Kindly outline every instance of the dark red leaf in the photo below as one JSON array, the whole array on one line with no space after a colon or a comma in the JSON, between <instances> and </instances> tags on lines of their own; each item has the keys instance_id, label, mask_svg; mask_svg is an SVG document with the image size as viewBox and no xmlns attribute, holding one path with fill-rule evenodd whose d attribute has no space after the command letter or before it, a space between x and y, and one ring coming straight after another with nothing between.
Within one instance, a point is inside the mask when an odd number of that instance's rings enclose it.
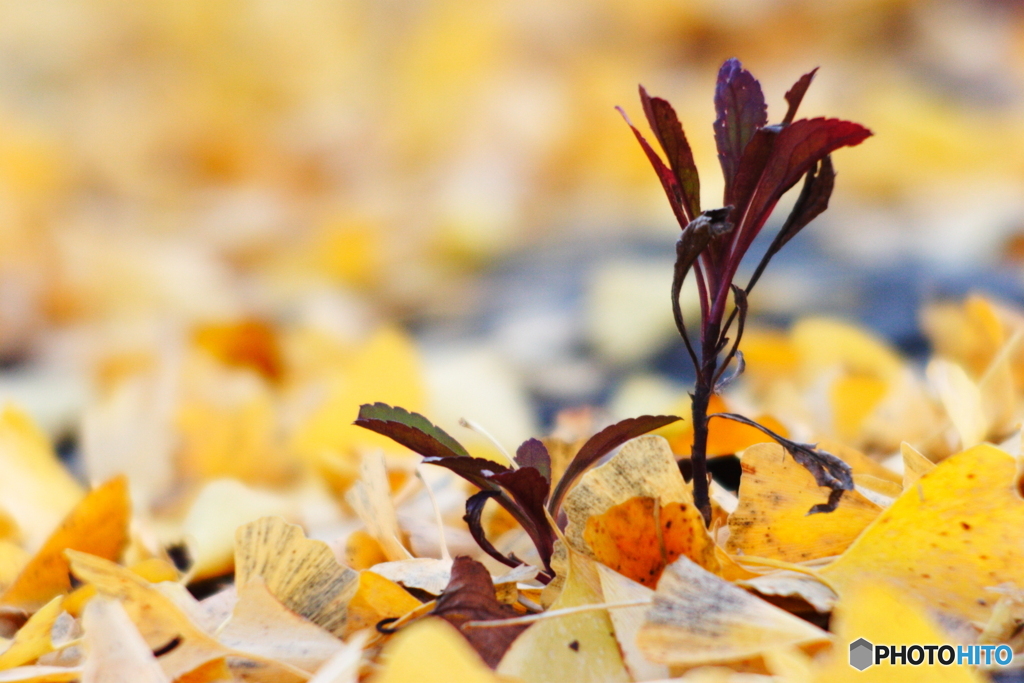
<instances>
[{"instance_id":1,"label":"dark red leaf","mask_svg":"<svg viewBox=\"0 0 1024 683\"><path fill-rule=\"evenodd\" d=\"M818 69L817 67L801 77L786 94L785 98L789 106L785 117L782 123L787 124L792 122L805 94L815 75Z\"/></svg>"},{"instance_id":2,"label":"dark red leaf","mask_svg":"<svg viewBox=\"0 0 1024 683\"><path fill-rule=\"evenodd\" d=\"M808 171L803 189L789 216L776 237L778 244L776 251L783 246L816 217L827 210L830 197L834 188L835 174L830 155L826 155L822 160L819 168Z\"/></svg>"},{"instance_id":3,"label":"dark red leaf","mask_svg":"<svg viewBox=\"0 0 1024 683\"><path fill-rule=\"evenodd\" d=\"M748 247L782 195L797 183L799 179L826 156L842 147L858 145L873 133L857 123L835 119L817 118L799 120L782 129L777 136L756 188L746 207L740 236L742 252Z\"/></svg>"},{"instance_id":4,"label":"dark red leaf","mask_svg":"<svg viewBox=\"0 0 1024 683\"><path fill-rule=\"evenodd\" d=\"M673 107L664 98L651 98L641 85L639 91L645 114L649 124L664 151L682 194L682 205L687 221L691 221L700 214L700 190L699 177L690 146Z\"/></svg>"},{"instance_id":5,"label":"dark red leaf","mask_svg":"<svg viewBox=\"0 0 1024 683\"><path fill-rule=\"evenodd\" d=\"M386 436L400 444L424 456L443 457L470 457L464 447L448 434L421 415L382 403L361 405L357 420L354 424Z\"/></svg>"},{"instance_id":6,"label":"dark red leaf","mask_svg":"<svg viewBox=\"0 0 1024 683\"><path fill-rule=\"evenodd\" d=\"M496 668L501 659L514 640L527 628L529 624L502 626L490 628L464 628L466 623L472 621L491 621L519 616L513 608L498 602L492 579L485 566L467 557L463 556L455 558L450 580L442 595L438 598L432 614L444 619L457 628L491 668Z\"/></svg>"},{"instance_id":7,"label":"dark red leaf","mask_svg":"<svg viewBox=\"0 0 1024 683\"><path fill-rule=\"evenodd\" d=\"M483 551L496 560L510 567L514 568L524 563L513 555L505 556L500 553L486 537L482 525L482 514L487 500L501 495L500 491L483 490L470 497L466 503L466 513L463 518L467 525L474 540Z\"/></svg>"},{"instance_id":8,"label":"dark red leaf","mask_svg":"<svg viewBox=\"0 0 1024 683\"><path fill-rule=\"evenodd\" d=\"M530 524L523 526L533 541L544 564L548 569L555 537L548 519L544 505L550 491L550 482L543 477L538 470L532 467L523 467L516 470L511 470L491 476L490 480L501 485L530 520Z\"/></svg>"},{"instance_id":9,"label":"dark red leaf","mask_svg":"<svg viewBox=\"0 0 1024 683\"><path fill-rule=\"evenodd\" d=\"M622 108L617 106L617 109L633 132L660 180L678 223L681 227L685 227L689 221L684 205L683 192L674 174L640 132L632 123Z\"/></svg>"},{"instance_id":10,"label":"dark red leaf","mask_svg":"<svg viewBox=\"0 0 1024 683\"><path fill-rule=\"evenodd\" d=\"M602 457L625 442L683 418L676 416L652 416L648 415L624 420L612 425L597 433L584 444L570 463L554 491L548 503L548 509L556 520L562 499L579 476Z\"/></svg>"},{"instance_id":11,"label":"dark red leaf","mask_svg":"<svg viewBox=\"0 0 1024 683\"><path fill-rule=\"evenodd\" d=\"M422 462L446 468L462 477L479 488L486 490L497 490L498 486L490 480L494 475L509 471L508 467L483 458L469 457L452 457L448 456L440 457L423 457Z\"/></svg>"},{"instance_id":12,"label":"dark red leaf","mask_svg":"<svg viewBox=\"0 0 1024 683\"><path fill-rule=\"evenodd\" d=\"M521 444L517 450L515 458L516 464L520 467L532 467L538 470L543 478L549 482L551 478L551 460L550 455L545 445L539 439L531 438Z\"/></svg>"},{"instance_id":13,"label":"dark red leaf","mask_svg":"<svg viewBox=\"0 0 1024 683\"><path fill-rule=\"evenodd\" d=\"M726 188L730 187L738 169L744 150L758 128L767 124L767 108L759 82L735 59L729 59L722 66L719 72L714 100L717 116L714 127L717 149L725 180ZM733 203L727 198L725 203Z\"/></svg>"}]
</instances>

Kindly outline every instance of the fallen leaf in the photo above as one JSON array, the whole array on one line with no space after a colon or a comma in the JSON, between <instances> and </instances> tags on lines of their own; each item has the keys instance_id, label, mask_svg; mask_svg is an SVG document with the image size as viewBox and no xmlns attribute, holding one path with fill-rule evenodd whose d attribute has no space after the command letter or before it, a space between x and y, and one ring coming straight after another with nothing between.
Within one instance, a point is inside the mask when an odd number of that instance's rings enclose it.
<instances>
[{"instance_id":1,"label":"fallen leaf","mask_svg":"<svg viewBox=\"0 0 1024 683\"><path fill-rule=\"evenodd\" d=\"M901 445L901 453L904 467L903 482L903 488L907 489L916 484L920 477L934 469L935 464L914 448L909 444L904 441Z\"/></svg>"},{"instance_id":2,"label":"fallen leaf","mask_svg":"<svg viewBox=\"0 0 1024 683\"><path fill-rule=\"evenodd\" d=\"M817 668L814 680L820 683L864 682L866 673L873 683L907 683L940 681L954 683L980 683L985 679L966 666L955 664L946 667L936 662L930 666L926 659L922 664L915 666L890 665L888 660L872 666L865 672L858 671L849 664L849 645L862 637L873 644L912 645L956 643L928 617L922 604L906 595L903 590L887 581L869 578L851 582L844 591L834 617L836 637L831 658Z\"/></svg>"},{"instance_id":3,"label":"fallen leaf","mask_svg":"<svg viewBox=\"0 0 1024 683\"><path fill-rule=\"evenodd\" d=\"M812 474L791 459L781 446L774 444L759 444L746 450L741 460L743 471L740 483L738 508L728 517L730 534L726 546L728 552L796 562L837 555L847 548L871 521L879 514L880 508L855 491L845 491L834 512L808 515L810 508L828 501L831 489L817 485Z\"/></svg>"},{"instance_id":4,"label":"fallen leaf","mask_svg":"<svg viewBox=\"0 0 1024 683\"><path fill-rule=\"evenodd\" d=\"M281 662L312 674L323 664L345 647L341 640L312 622L289 609L270 593L261 577L256 575L238 587L238 600L230 619L217 635L219 642L235 651L255 655L261 659Z\"/></svg>"},{"instance_id":5,"label":"fallen leaf","mask_svg":"<svg viewBox=\"0 0 1024 683\"><path fill-rule=\"evenodd\" d=\"M206 483L193 501L181 525L181 534L186 539L190 553L194 561L191 570L194 580L224 575L231 571L234 562L236 532L239 527L256 519L268 516L290 516L293 511L291 504L278 494L265 490L250 487L235 479L221 478Z\"/></svg>"},{"instance_id":6,"label":"fallen leaf","mask_svg":"<svg viewBox=\"0 0 1024 683\"><path fill-rule=\"evenodd\" d=\"M515 625L491 628L463 628L469 621L488 621L511 618L519 616L515 610L498 602L492 577L483 565L468 557L456 557L452 566L451 578L442 595L438 598L431 614L442 618L458 629L481 657L490 667L495 668L513 641L526 629L528 625Z\"/></svg>"},{"instance_id":7,"label":"fallen leaf","mask_svg":"<svg viewBox=\"0 0 1024 683\"><path fill-rule=\"evenodd\" d=\"M500 683L501 679L489 668L456 629L442 619L428 617L402 629L385 647L381 655L382 666L379 672L370 679L371 683L449 683L456 681L463 683ZM428 662L443 662L443 666L429 665Z\"/></svg>"},{"instance_id":8,"label":"fallen leaf","mask_svg":"<svg viewBox=\"0 0 1024 683\"><path fill-rule=\"evenodd\" d=\"M372 537L378 541L388 561L395 561L413 558L411 554L400 542L401 535L388 481L383 454L381 451L372 450L364 453L360 470L360 477L345 495L345 499L351 506L365 526Z\"/></svg>"},{"instance_id":9,"label":"fallen leaf","mask_svg":"<svg viewBox=\"0 0 1024 683\"><path fill-rule=\"evenodd\" d=\"M959 435L961 447L965 449L982 442L988 433L991 422L985 412L981 391L978 386L958 364L934 357L928 364L926 371L927 377L936 390L949 417Z\"/></svg>"},{"instance_id":10,"label":"fallen leaf","mask_svg":"<svg viewBox=\"0 0 1024 683\"><path fill-rule=\"evenodd\" d=\"M669 677L669 668L665 665L652 662L643 655L636 642L636 637L645 620L649 605L638 605L633 607L621 607L608 610L615 632L616 639L622 652L624 663L634 681L650 681ZM607 603L616 603L653 601L653 590L614 571L606 566L598 564L597 568L603 596Z\"/></svg>"},{"instance_id":11,"label":"fallen leaf","mask_svg":"<svg viewBox=\"0 0 1024 683\"><path fill-rule=\"evenodd\" d=\"M587 519L584 539L596 560L647 587L655 586L665 567L681 555L689 557L702 566L718 569L714 542L707 533L702 515L691 503L662 503L650 497L635 497Z\"/></svg>"},{"instance_id":12,"label":"fallen leaf","mask_svg":"<svg viewBox=\"0 0 1024 683\"><path fill-rule=\"evenodd\" d=\"M358 573L338 563L329 547L325 542L307 539L300 528L276 517L267 517L241 527L236 531L235 558L235 575L236 585L242 586L255 577L261 577L270 593L289 608L330 632L339 635L344 634L348 602L355 593L358 583Z\"/></svg>"},{"instance_id":13,"label":"fallen leaf","mask_svg":"<svg viewBox=\"0 0 1024 683\"><path fill-rule=\"evenodd\" d=\"M68 683L81 680L82 670L76 667L72 668L53 666L25 666L0 672L0 683Z\"/></svg>"},{"instance_id":14,"label":"fallen leaf","mask_svg":"<svg viewBox=\"0 0 1024 683\"><path fill-rule=\"evenodd\" d=\"M848 587L859 580L887 581L903 594L917 596L933 608L963 620L985 622L990 615L994 598L987 588L1019 579L1019 550L1024 544L1024 503L1015 487L1017 468L1015 459L992 445L983 444L949 457L923 476L873 522L841 557L820 572L839 591L842 600Z\"/></svg>"},{"instance_id":15,"label":"fallen leaf","mask_svg":"<svg viewBox=\"0 0 1024 683\"><path fill-rule=\"evenodd\" d=\"M72 549L113 560L120 555L128 540L128 527L131 511L127 483L125 477L116 477L93 490L73 509L0 598L1 603L34 611L57 595L69 592L71 588L68 562L64 554L65 550Z\"/></svg>"},{"instance_id":16,"label":"fallen leaf","mask_svg":"<svg viewBox=\"0 0 1024 683\"><path fill-rule=\"evenodd\" d=\"M452 560L446 560L431 558L415 558L407 560L381 563L372 567L368 570L407 588L413 588L425 591L431 595L440 595L448 584L451 576Z\"/></svg>"},{"instance_id":17,"label":"fallen leaf","mask_svg":"<svg viewBox=\"0 0 1024 683\"><path fill-rule=\"evenodd\" d=\"M84 495L82 488L59 462L47 437L32 421L28 415L9 404L0 411L0 470L5 473L0 479L0 500L6 514L13 518L21 534L24 545L31 552L37 551L65 517Z\"/></svg>"},{"instance_id":18,"label":"fallen leaf","mask_svg":"<svg viewBox=\"0 0 1024 683\"><path fill-rule=\"evenodd\" d=\"M33 662L40 657L54 649L51 639L51 630L62 610L62 596L57 596L33 614L23 626L18 630L12 643L0 655L0 670L9 669Z\"/></svg>"},{"instance_id":19,"label":"fallen leaf","mask_svg":"<svg viewBox=\"0 0 1024 683\"><path fill-rule=\"evenodd\" d=\"M577 683L611 683L630 680L614 634L614 628L606 610L554 616L534 623L515 640L497 667L499 673L518 677L529 683L545 683L551 681L573 681ZM588 605L602 604L604 600L595 562L569 549L567 575L560 594L551 606L551 610Z\"/></svg>"},{"instance_id":20,"label":"fallen leaf","mask_svg":"<svg viewBox=\"0 0 1024 683\"><path fill-rule=\"evenodd\" d=\"M398 618L419 607L423 604L398 584L372 571L360 571L357 590L348 605L348 618L346 624L346 635L366 628L372 628L383 619Z\"/></svg>"},{"instance_id":21,"label":"fallen leaf","mask_svg":"<svg viewBox=\"0 0 1024 683\"><path fill-rule=\"evenodd\" d=\"M673 666L690 666L740 660L756 656L768 650L790 645L804 645L828 641L828 634L807 622L779 609L705 570L685 557L681 557L667 568L655 593L653 606L636 639L641 650L651 661Z\"/></svg>"},{"instance_id":22,"label":"fallen leaf","mask_svg":"<svg viewBox=\"0 0 1024 683\"><path fill-rule=\"evenodd\" d=\"M270 380L279 380L283 373L283 360L279 342L274 327L263 321L255 319L247 319L234 322L205 324L197 328L193 335L194 343L222 363L230 367L251 369Z\"/></svg>"},{"instance_id":23,"label":"fallen leaf","mask_svg":"<svg viewBox=\"0 0 1024 683\"><path fill-rule=\"evenodd\" d=\"M319 669L309 683L358 683L359 677L359 670L364 650L369 634L364 632L352 636L349 641L345 643L343 649L337 653Z\"/></svg>"},{"instance_id":24,"label":"fallen leaf","mask_svg":"<svg viewBox=\"0 0 1024 683\"><path fill-rule=\"evenodd\" d=\"M82 683L170 683L171 680L161 667L153 653L137 630L119 601L108 598L96 598L86 606L83 616L84 641L88 652L82 672Z\"/></svg>"},{"instance_id":25,"label":"fallen leaf","mask_svg":"<svg viewBox=\"0 0 1024 683\"><path fill-rule=\"evenodd\" d=\"M767 598L775 597L797 599L804 602L820 614L829 614L839 598L824 582L808 574L785 570L780 570L747 579L737 581L736 584Z\"/></svg>"}]
</instances>

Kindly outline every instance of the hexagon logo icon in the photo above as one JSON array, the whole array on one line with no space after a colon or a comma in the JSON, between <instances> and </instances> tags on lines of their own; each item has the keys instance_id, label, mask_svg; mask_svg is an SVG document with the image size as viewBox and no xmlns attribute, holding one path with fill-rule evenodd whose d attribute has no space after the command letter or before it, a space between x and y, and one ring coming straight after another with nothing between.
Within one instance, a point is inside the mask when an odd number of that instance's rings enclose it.
<instances>
[{"instance_id":1,"label":"hexagon logo icon","mask_svg":"<svg viewBox=\"0 0 1024 683\"><path fill-rule=\"evenodd\" d=\"M860 638L850 644L849 659L850 665L859 671L863 671L873 665L873 644L863 638Z\"/></svg>"}]
</instances>

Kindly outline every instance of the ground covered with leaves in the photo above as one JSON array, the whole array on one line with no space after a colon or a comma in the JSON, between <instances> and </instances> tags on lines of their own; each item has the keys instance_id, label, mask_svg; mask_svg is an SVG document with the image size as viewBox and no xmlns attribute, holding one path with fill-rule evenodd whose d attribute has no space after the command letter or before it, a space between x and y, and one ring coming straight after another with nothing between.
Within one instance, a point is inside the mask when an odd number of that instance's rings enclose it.
<instances>
[{"instance_id":1,"label":"ground covered with leaves","mask_svg":"<svg viewBox=\"0 0 1024 683\"><path fill-rule=\"evenodd\" d=\"M743 410L781 434L810 441L823 415L840 435L817 443L850 465L855 483L832 512L808 514L832 495L782 447L749 425L712 418L708 453L720 463L739 457L738 491L713 483L713 519L707 528L684 476L692 434L688 419L642 417L600 429L595 412L564 413L557 433L525 442L511 458L498 445L468 448L424 417L380 403L364 406L355 425L315 415L291 427L289 443L267 434L267 422L325 357L348 359L334 389L337 402L374 394L418 408L415 350L399 332L385 330L340 357L288 330L241 325L211 328L196 335L173 367L175 431L185 445L182 457L118 462L116 444L146 428L147 403L111 394L89 423L86 469L96 486L83 488L56 456L52 445L25 414L11 405L0 416L0 492L2 496L0 681L576 681L693 681L982 680L998 666L876 666L863 675L848 664L848 646L857 639L896 644L1007 644L1017 653L1023 649L1024 597L1020 567L1024 550L1019 411L1024 374L1024 315L983 297L928 307L921 316L938 352L920 373L884 343L857 328L823 318L800 321L786 334L754 330L746 340L750 370L743 387L715 400L719 409Z\"/></svg>"}]
</instances>

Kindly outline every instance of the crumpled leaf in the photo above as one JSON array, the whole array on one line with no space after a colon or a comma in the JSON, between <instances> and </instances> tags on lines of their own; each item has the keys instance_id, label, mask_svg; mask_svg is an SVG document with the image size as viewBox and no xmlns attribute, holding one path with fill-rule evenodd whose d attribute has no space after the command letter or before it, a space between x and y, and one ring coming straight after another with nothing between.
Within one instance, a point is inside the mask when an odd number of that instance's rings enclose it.
<instances>
[{"instance_id":1,"label":"crumpled leaf","mask_svg":"<svg viewBox=\"0 0 1024 683\"><path fill-rule=\"evenodd\" d=\"M432 595L440 595L448 584L450 580L453 561L431 558L413 558L413 559L377 564L368 570L405 587L422 590Z\"/></svg>"},{"instance_id":2,"label":"crumpled leaf","mask_svg":"<svg viewBox=\"0 0 1024 683\"><path fill-rule=\"evenodd\" d=\"M804 602L820 614L827 614L831 612L838 599L837 595L824 583L813 576L789 570L779 570L735 582L740 586L748 589L766 598L784 598L798 600Z\"/></svg>"},{"instance_id":3,"label":"crumpled leaf","mask_svg":"<svg viewBox=\"0 0 1024 683\"><path fill-rule=\"evenodd\" d=\"M705 570L685 557L681 557L666 569L655 593L653 606L637 639L641 651L652 661L674 666L688 666L745 659L779 647L828 641L828 634L807 622L779 609Z\"/></svg>"},{"instance_id":4,"label":"crumpled leaf","mask_svg":"<svg viewBox=\"0 0 1024 683\"><path fill-rule=\"evenodd\" d=\"M990 614L994 600L987 588L1006 582L1016 582L1019 577L1019 549L1024 546L1024 502L1016 488L1017 467L1015 459L992 445L981 444L946 459L922 477L872 522L842 556L820 572L839 591L842 600L848 587L858 580L887 581L903 594L916 596L932 608L964 620L984 622Z\"/></svg>"},{"instance_id":5,"label":"crumpled leaf","mask_svg":"<svg viewBox=\"0 0 1024 683\"><path fill-rule=\"evenodd\" d=\"M515 617L519 614L511 607L498 603L492 578L484 566L468 557L455 557L450 580L443 593L437 600L431 614L442 618L458 629L490 668L495 668L513 641L526 629L528 625L515 625L491 628L463 628L469 621L489 621Z\"/></svg>"},{"instance_id":6,"label":"crumpled leaf","mask_svg":"<svg viewBox=\"0 0 1024 683\"><path fill-rule=\"evenodd\" d=\"M528 683L546 683L550 681L573 681L579 683L610 683L630 680L614 636L614 628L606 610L557 616L534 623L514 641L497 668L498 673L519 677ZM561 593L551 606L551 610L585 605L600 604L604 602L595 562L569 549L567 575Z\"/></svg>"},{"instance_id":7,"label":"crumpled leaf","mask_svg":"<svg viewBox=\"0 0 1024 683\"><path fill-rule=\"evenodd\" d=\"M171 679L161 667L153 653L132 622L121 603L114 599L105 597L92 600L86 607L83 616L84 641L88 652L82 672L82 683L170 683Z\"/></svg>"},{"instance_id":8,"label":"crumpled leaf","mask_svg":"<svg viewBox=\"0 0 1024 683\"><path fill-rule=\"evenodd\" d=\"M344 634L347 604L357 589L358 573L338 563L329 547L325 542L307 539L300 528L276 517L267 517L239 528L236 535L235 562L236 585L243 586L255 576L262 577L270 593L287 607L330 632L339 635Z\"/></svg>"},{"instance_id":9,"label":"crumpled leaf","mask_svg":"<svg viewBox=\"0 0 1024 683\"><path fill-rule=\"evenodd\" d=\"M440 618L425 618L401 630L385 647L381 656L383 664L380 670L373 678L373 683L450 683L455 680L464 683L500 683L501 679L489 668L455 628ZM425 666L425 662L444 662L443 666Z\"/></svg>"},{"instance_id":10,"label":"crumpled leaf","mask_svg":"<svg viewBox=\"0 0 1024 683\"><path fill-rule=\"evenodd\" d=\"M108 559L116 559L124 549L128 540L128 525L131 513L127 482L124 477L115 477L92 491L73 509L0 598L0 603L32 610L37 609L55 596L71 591L68 562L64 554L65 549L74 549Z\"/></svg>"},{"instance_id":11,"label":"crumpled leaf","mask_svg":"<svg viewBox=\"0 0 1024 683\"><path fill-rule=\"evenodd\" d=\"M756 444L743 453L738 507L729 517L730 534L725 546L729 552L796 562L837 555L844 551L880 513L880 507L855 491L847 491L839 501L835 510L825 514L809 515L808 511L828 500L833 490L818 485L810 472L792 460L779 444Z\"/></svg>"}]
</instances>

